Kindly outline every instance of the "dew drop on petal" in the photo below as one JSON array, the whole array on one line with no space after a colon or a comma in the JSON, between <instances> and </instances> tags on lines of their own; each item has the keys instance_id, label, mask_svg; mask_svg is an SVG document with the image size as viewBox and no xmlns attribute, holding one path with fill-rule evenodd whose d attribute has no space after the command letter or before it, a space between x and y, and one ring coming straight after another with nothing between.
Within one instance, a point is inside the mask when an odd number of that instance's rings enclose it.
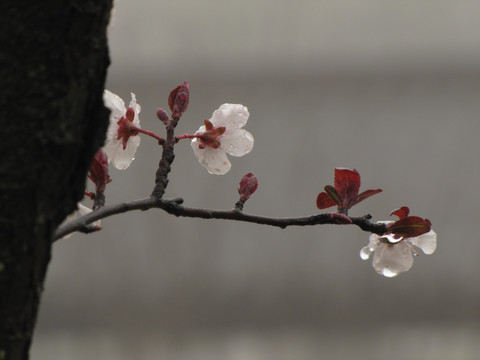
<instances>
[{"instance_id":1,"label":"dew drop on petal","mask_svg":"<svg viewBox=\"0 0 480 360\"><path fill-rule=\"evenodd\" d=\"M369 259L370 256L373 250L373 249L368 246L364 247L363 247L360 252L360 256L362 260L366 260Z\"/></svg>"},{"instance_id":2,"label":"dew drop on petal","mask_svg":"<svg viewBox=\"0 0 480 360\"><path fill-rule=\"evenodd\" d=\"M398 275L398 273L396 272L394 272L387 268L384 268L382 271L382 275L386 277L394 277Z\"/></svg>"},{"instance_id":3,"label":"dew drop on petal","mask_svg":"<svg viewBox=\"0 0 480 360\"><path fill-rule=\"evenodd\" d=\"M239 157L247 154L253 149L254 143L254 139L252 134L247 131L243 129L235 129L232 131L230 131L221 138L221 148L229 154L233 156Z\"/></svg>"},{"instance_id":4,"label":"dew drop on petal","mask_svg":"<svg viewBox=\"0 0 480 360\"><path fill-rule=\"evenodd\" d=\"M409 270L413 264L413 258L410 246L405 242L400 242L399 244L393 245L382 244L376 249L372 264L376 271L380 274L387 277L392 277Z\"/></svg>"}]
</instances>

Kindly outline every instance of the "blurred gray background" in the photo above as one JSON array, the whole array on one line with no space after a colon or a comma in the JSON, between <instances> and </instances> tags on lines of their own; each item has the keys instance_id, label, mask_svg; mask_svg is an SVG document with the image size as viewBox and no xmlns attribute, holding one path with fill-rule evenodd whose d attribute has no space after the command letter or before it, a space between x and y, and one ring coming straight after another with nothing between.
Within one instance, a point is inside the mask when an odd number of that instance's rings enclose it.
<instances>
[{"instance_id":1,"label":"blurred gray background","mask_svg":"<svg viewBox=\"0 0 480 360\"><path fill-rule=\"evenodd\" d=\"M362 177L362 189L383 188L384 192L352 208L351 215L372 214L375 220L387 220L391 210L407 204L414 215L430 218L439 237L436 254L417 257L411 270L391 280L376 274L369 261L361 261L358 251L367 244L369 235L352 226L323 226L281 229L244 223L175 218L160 211L128 213L104 220L102 232L88 235L79 234L55 244L32 353L32 359L245 359L478 359L480 348L480 240L478 228L480 131L480 1L332 1L214 0L140 1L117 0L110 30L112 62L107 87L128 101L132 90L142 107L141 126L163 135L162 125L154 116L157 106L167 108L168 92L186 79L191 85L190 105L177 129L178 134L194 132L223 102L243 103L252 114L246 128L255 136L255 147L249 155L232 159L232 170L224 176L209 175L198 163L187 141L179 142L166 197L183 197L187 206L230 209L238 198L236 187L243 174L253 171L259 179L259 191L246 203L246 212L269 216L304 216L318 213L314 200L325 184L333 184L333 171L337 165L357 169ZM111 170L112 183L106 188L108 204L149 196L161 150L151 138L143 138L132 166L124 171Z\"/></svg>"}]
</instances>

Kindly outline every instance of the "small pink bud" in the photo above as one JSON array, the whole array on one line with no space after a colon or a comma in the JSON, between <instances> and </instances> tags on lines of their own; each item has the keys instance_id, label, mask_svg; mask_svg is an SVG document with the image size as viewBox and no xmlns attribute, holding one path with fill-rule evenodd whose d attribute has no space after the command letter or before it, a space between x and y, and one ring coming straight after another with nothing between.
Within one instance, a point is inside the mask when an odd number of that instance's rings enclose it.
<instances>
[{"instance_id":1,"label":"small pink bud","mask_svg":"<svg viewBox=\"0 0 480 360\"><path fill-rule=\"evenodd\" d=\"M183 83L170 92L168 100L169 107L172 112L172 118L179 118L187 109L189 102L189 85L187 81Z\"/></svg>"},{"instance_id":2,"label":"small pink bud","mask_svg":"<svg viewBox=\"0 0 480 360\"><path fill-rule=\"evenodd\" d=\"M249 199L249 198L256 190L258 186L258 181L255 175L251 173L247 173L249 174L244 175L239 184L238 191L240 195L240 201L245 202Z\"/></svg>"},{"instance_id":3,"label":"small pink bud","mask_svg":"<svg viewBox=\"0 0 480 360\"><path fill-rule=\"evenodd\" d=\"M162 121L166 126L169 120L169 117L165 110L161 108L158 108L156 112L156 115L158 119Z\"/></svg>"}]
</instances>

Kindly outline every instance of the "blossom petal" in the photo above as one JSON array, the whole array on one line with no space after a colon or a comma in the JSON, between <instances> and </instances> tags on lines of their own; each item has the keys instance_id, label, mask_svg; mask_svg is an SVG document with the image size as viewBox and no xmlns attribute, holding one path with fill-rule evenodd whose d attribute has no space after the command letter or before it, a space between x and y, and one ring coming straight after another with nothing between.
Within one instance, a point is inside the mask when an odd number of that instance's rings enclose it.
<instances>
[{"instance_id":1,"label":"blossom petal","mask_svg":"<svg viewBox=\"0 0 480 360\"><path fill-rule=\"evenodd\" d=\"M226 155L225 151L219 148L218 149L214 149L210 147L206 147L202 149L199 147L200 143L197 139L192 139L191 145L195 155L202 166L203 166L207 169L209 173L218 175L222 175L228 172L231 168L231 164Z\"/></svg>"},{"instance_id":2,"label":"blossom petal","mask_svg":"<svg viewBox=\"0 0 480 360\"><path fill-rule=\"evenodd\" d=\"M220 144L220 148L230 155L239 157L248 154L252 150L254 143L254 139L251 133L243 129L234 129L229 132L228 127L226 133L219 138Z\"/></svg>"},{"instance_id":3,"label":"blossom petal","mask_svg":"<svg viewBox=\"0 0 480 360\"><path fill-rule=\"evenodd\" d=\"M120 117L125 115L126 109L124 101L117 95L106 89L105 88L103 96L104 104L104 105L111 110L111 114L110 117L115 116L116 118L120 118Z\"/></svg>"},{"instance_id":4,"label":"blossom petal","mask_svg":"<svg viewBox=\"0 0 480 360\"><path fill-rule=\"evenodd\" d=\"M135 153L140 143L140 136L131 136L128 141L125 150L123 148L123 144L122 139L112 139L104 146L104 150L107 155L110 162L119 170L123 170L129 167L134 159Z\"/></svg>"},{"instance_id":5,"label":"blossom petal","mask_svg":"<svg viewBox=\"0 0 480 360\"><path fill-rule=\"evenodd\" d=\"M417 237L408 239L409 242L413 245L421 249L426 254L431 254L436 251L437 243L437 234L432 230L430 230L430 231L424 234Z\"/></svg>"},{"instance_id":6,"label":"blossom petal","mask_svg":"<svg viewBox=\"0 0 480 360\"><path fill-rule=\"evenodd\" d=\"M226 103L221 105L218 109L214 111L210 120L215 127L224 126L228 129L236 129L241 128L247 123L249 116L248 108L240 104L230 104Z\"/></svg>"},{"instance_id":7,"label":"blossom petal","mask_svg":"<svg viewBox=\"0 0 480 360\"><path fill-rule=\"evenodd\" d=\"M409 270L413 264L413 255L410 246L405 242L401 242L394 245L381 244L375 251L372 264L377 273L387 277L394 277L401 273Z\"/></svg>"}]
</instances>

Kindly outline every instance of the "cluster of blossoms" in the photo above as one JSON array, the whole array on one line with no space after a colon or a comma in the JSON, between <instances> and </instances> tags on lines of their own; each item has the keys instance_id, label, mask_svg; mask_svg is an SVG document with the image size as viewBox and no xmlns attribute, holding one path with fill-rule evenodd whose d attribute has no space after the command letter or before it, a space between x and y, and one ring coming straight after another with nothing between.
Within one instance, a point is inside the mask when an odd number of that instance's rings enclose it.
<instances>
[{"instance_id":1,"label":"cluster of blossoms","mask_svg":"<svg viewBox=\"0 0 480 360\"><path fill-rule=\"evenodd\" d=\"M360 250L360 257L364 260L369 259L370 255L375 252L372 265L379 274L388 277L393 277L410 269L413 264L413 255L419 255L415 248L419 248L426 254L431 254L435 251L437 238L436 233L432 230L430 221L416 216L409 216L409 207L401 207L390 214L399 217L399 221L384 221L378 222L386 225L384 234L371 234L369 238L369 244ZM334 186L329 185L325 186L325 192L320 193L317 198L317 208L324 209L337 205L339 213L347 215L348 211L352 206L369 197L382 191L381 189L367 190L359 194L360 184L360 176L357 171L344 168L336 168Z\"/></svg>"},{"instance_id":2,"label":"cluster of blossoms","mask_svg":"<svg viewBox=\"0 0 480 360\"><path fill-rule=\"evenodd\" d=\"M107 133L105 145L96 153L90 168L88 177L95 185L95 193L85 193L93 199L103 196L107 183L111 182L108 170L109 163L119 170L126 170L133 161L140 142L139 132L157 139L159 144L163 144L165 140L151 132L141 129L139 115L142 107L137 103L135 94L131 92L131 100L128 108L119 96L108 90L104 90L103 100L105 105L110 111L110 121ZM247 154L253 149L254 139L251 133L242 128L247 123L249 116L248 108L240 104L224 104L214 111L211 118L192 135L187 134L177 137L177 141L181 139L191 139L191 145L195 155L200 163L212 174L222 175L230 171L231 165L226 154L239 157ZM170 92L168 99L168 104L171 111L171 118L178 120L187 109L189 102L189 85L186 81ZM155 114L167 127L172 121L164 109L159 108ZM93 211L79 203L79 211L73 212L74 217L80 216ZM71 221L73 217L66 219ZM96 227L100 228L97 222Z\"/></svg>"},{"instance_id":3,"label":"cluster of blossoms","mask_svg":"<svg viewBox=\"0 0 480 360\"><path fill-rule=\"evenodd\" d=\"M249 117L248 109L240 104L224 104L212 113L212 117L203 124L194 135L183 135L176 138L179 139L191 138L191 145L195 155L200 163L212 174L225 174L230 170L231 164L226 155L241 156L248 154L252 150L254 143L254 139L250 132L242 129L247 122ZM141 131L139 116L141 108L136 102L135 94L131 94L132 98L128 110L122 99L112 92L105 90L104 97L105 105L111 110L110 119L110 124L107 134L107 142L103 148L107 155L109 161L118 169L126 169L132 163L137 148L140 142L140 137L136 136L140 131L151 136L151 132ZM188 106L189 98L189 86L186 82L170 92L169 101L169 106L172 112L172 118L181 116ZM163 109L157 109L157 117L167 125L169 120L168 116Z\"/></svg>"},{"instance_id":4,"label":"cluster of blossoms","mask_svg":"<svg viewBox=\"0 0 480 360\"><path fill-rule=\"evenodd\" d=\"M104 192L107 184L111 181L108 171L108 163L121 170L127 169L134 159L135 153L140 143L140 133L152 137L158 141L159 145L166 146L166 140L140 127L139 114L142 108L137 104L135 94L131 93L131 100L128 108L119 96L105 89L104 96L105 106L110 109L110 122L104 147L98 151L93 160L88 176L95 185L95 193L86 193L95 201L94 210L104 205ZM209 173L220 175L227 173L232 167L227 155L242 156L248 154L253 149L254 139L251 133L244 129L249 117L248 109L244 105L225 103L215 110L210 118L194 133L173 137L172 131L169 139L172 144L184 139L189 139L194 153L201 165L205 167ZM387 277L393 277L410 269L413 263L413 255L419 255L415 248L419 248L426 254L432 254L436 248L436 234L431 228L430 220L414 216L409 216L409 208L403 207L390 214L399 217L398 221L381 221L376 225L383 225L383 233L371 233L368 245L361 249L360 255L365 261L374 252L372 265L378 273ZM328 218L339 224L351 224L355 222L348 215L348 210L360 202L382 191L381 189L367 190L360 193L360 175L357 171L344 168L335 168L334 186L328 185L324 187L325 191L318 194L316 203L319 209L326 209L337 205L337 212L327 213ZM164 109L158 108L156 114L168 129L174 128L182 115L188 108L190 86L185 82L171 91L168 98L168 105L171 111L170 117ZM256 190L258 185L257 178L251 173L247 173L240 182L238 190L241 199L234 205L236 210L242 211L244 203ZM80 204L75 217L93 211ZM92 231L100 228L101 223L97 222L90 226Z\"/></svg>"}]
</instances>

